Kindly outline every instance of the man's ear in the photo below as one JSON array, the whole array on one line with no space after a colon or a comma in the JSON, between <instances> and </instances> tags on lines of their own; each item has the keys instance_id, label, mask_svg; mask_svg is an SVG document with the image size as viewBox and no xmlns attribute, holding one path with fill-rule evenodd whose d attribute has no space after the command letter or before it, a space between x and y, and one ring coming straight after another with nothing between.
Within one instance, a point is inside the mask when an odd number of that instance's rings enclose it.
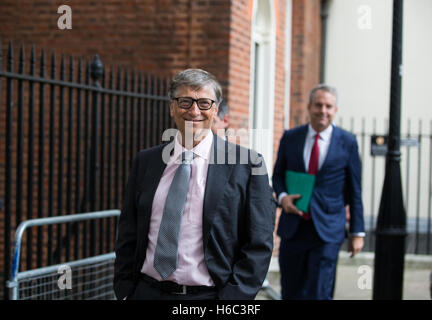
<instances>
[{"instance_id":1,"label":"man's ear","mask_svg":"<svg viewBox=\"0 0 432 320\"><path fill-rule=\"evenodd\" d=\"M224 115L223 119L222 119L224 123L228 124L229 122L229 114L228 113Z\"/></svg>"},{"instance_id":2,"label":"man's ear","mask_svg":"<svg viewBox=\"0 0 432 320\"><path fill-rule=\"evenodd\" d=\"M175 108L174 103L172 99L169 104L170 114L171 117L175 116L174 115L174 106Z\"/></svg>"}]
</instances>

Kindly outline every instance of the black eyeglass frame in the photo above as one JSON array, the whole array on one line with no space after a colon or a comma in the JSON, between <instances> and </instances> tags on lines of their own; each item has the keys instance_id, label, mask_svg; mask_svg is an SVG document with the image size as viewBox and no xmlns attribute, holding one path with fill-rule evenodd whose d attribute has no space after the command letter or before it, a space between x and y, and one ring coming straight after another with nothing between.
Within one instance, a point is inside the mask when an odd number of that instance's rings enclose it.
<instances>
[{"instance_id":1,"label":"black eyeglass frame","mask_svg":"<svg viewBox=\"0 0 432 320\"><path fill-rule=\"evenodd\" d=\"M186 110L191 108L195 101L200 110L207 110L211 109L213 105L216 101L209 98L203 98L195 99L191 97L173 97L175 98L171 98L176 101L179 108L184 109ZM183 107L181 107L179 103L179 99L188 99L192 100L191 104L187 108ZM202 108L199 103L200 100L210 100L211 102L210 106L207 108Z\"/></svg>"}]
</instances>

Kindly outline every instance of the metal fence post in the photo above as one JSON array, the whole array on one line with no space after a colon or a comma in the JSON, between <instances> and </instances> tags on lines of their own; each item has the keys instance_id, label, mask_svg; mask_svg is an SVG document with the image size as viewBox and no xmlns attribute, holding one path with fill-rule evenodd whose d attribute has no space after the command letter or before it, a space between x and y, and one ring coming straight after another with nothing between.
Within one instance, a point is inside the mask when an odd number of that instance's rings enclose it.
<instances>
[{"instance_id":1,"label":"metal fence post","mask_svg":"<svg viewBox=\"0 0 432 320\"><path fill-rule=\"evenodd\" d=\"M90 207L90 211L96 211L97 193L96 189L97 187L97 178L99 166L98 163L98 150L99 148L98 143L99 139L98 136L99 118L98 105L99 91L93 91L92 104L92 122L90 158L90 170L88 194L89 203ZM101 88L99 81L103 73L103 66L98 55L95 55L90 67L90 74L93 81L93 85L97 88ZM93 255L96 253L96 243L95 239L96 233L94 221L91 221L90 232L90 243L91 241L90 254Z\"/></svg>"},{"instance_id":2,"label":"metal fence post","mask_svg":"<svg viewBox=\"0 0 432 320\"><path fill-rule=\"evenodd\" d=\"M406 215L403 203L403 197L401 181L400 162L401 155L400 150L401 83L402 43L402 34L403 0L393 0L393 32L392 53L390 115L389 140L386 162L386 172L377 224L375 256L373 299L377 300L388 299L401 300L403 293L403 281L405 246L406 230Z\"/></svg>"}]
</instances>

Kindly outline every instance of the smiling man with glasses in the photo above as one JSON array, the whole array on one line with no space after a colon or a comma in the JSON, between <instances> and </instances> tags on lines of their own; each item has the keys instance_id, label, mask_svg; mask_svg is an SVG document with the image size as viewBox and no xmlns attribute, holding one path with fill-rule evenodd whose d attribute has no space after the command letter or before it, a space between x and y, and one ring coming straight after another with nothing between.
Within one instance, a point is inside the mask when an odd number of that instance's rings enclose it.
<instances>
[{"instance_id":1,"label":"smiling man with glasses","mask_svg":"<svg viewBox=\"0 0 432 320\"><path fill-rule=\"evenodd\" d=\"M193 146L195 146L208 134L212 124L214 116L217 114L219 104L221 97L221 88L210 83L200 88L195 88L182 85L173 92L170 91L170 96L171 100L170 105L170 114L181 134L182 139L180 143L184 146L188 137L186 133L189 126L192 130L191 135L193 138ZM176 97L171 97L174 93Z\"/></svg>"},{"instance_id":2,"label":"smiling man with glasses","mask_svg":"<svg viewBox=\"0 0 432 320\"><path fill-rule=\"evenodd\" d=\"M264 161L257 153L221 139L210 130L222 96L222 89L212 74L200 69L187 69L177 74L172 80L169 92L170 114L179 129L174 141L141 151L134 161L126 189L117 235L114 287L118 299L184 300L235 299L254 299L266 276L273 249L273 231L275 219L275 207ZM175 145L167 162L163 158L164 148ZM238 156L233 164L232 155L246 154L247 161L243 162Z\"/></svg>"}]
</instances>

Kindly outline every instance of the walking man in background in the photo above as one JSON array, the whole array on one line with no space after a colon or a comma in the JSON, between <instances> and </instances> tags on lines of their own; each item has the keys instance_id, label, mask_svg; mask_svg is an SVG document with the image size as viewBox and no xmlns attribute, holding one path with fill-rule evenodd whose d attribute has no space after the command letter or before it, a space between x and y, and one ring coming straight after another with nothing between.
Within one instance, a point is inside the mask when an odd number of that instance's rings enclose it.
<instances>
[{"instance_id":1,"label":"walking man in background","mask_svg":"<svg viewBox=\"0 0 432 320\"><path fill-rule=\"evenodd\" d=\"M281 238L279 253L282 295L282 299L332 299L332 292L339 249L345 238L345 230L346 216L345 205L348 204L350 209L349 234L348 247L353 256L360 252L364 244L364 223L361 193L361 166L357 142L354 135L334 125L333 120L337 112L337 91L328 85L319 85L310 91L308 109L311 123L286 131L281 139L273 176L273 186L283 211L279 220L277 233ZM286 193L285 176L287 170L315 175L315 182L309 206L308 212L301 212L294 203L302 195Z\"/></svg>"}]
</instances>

